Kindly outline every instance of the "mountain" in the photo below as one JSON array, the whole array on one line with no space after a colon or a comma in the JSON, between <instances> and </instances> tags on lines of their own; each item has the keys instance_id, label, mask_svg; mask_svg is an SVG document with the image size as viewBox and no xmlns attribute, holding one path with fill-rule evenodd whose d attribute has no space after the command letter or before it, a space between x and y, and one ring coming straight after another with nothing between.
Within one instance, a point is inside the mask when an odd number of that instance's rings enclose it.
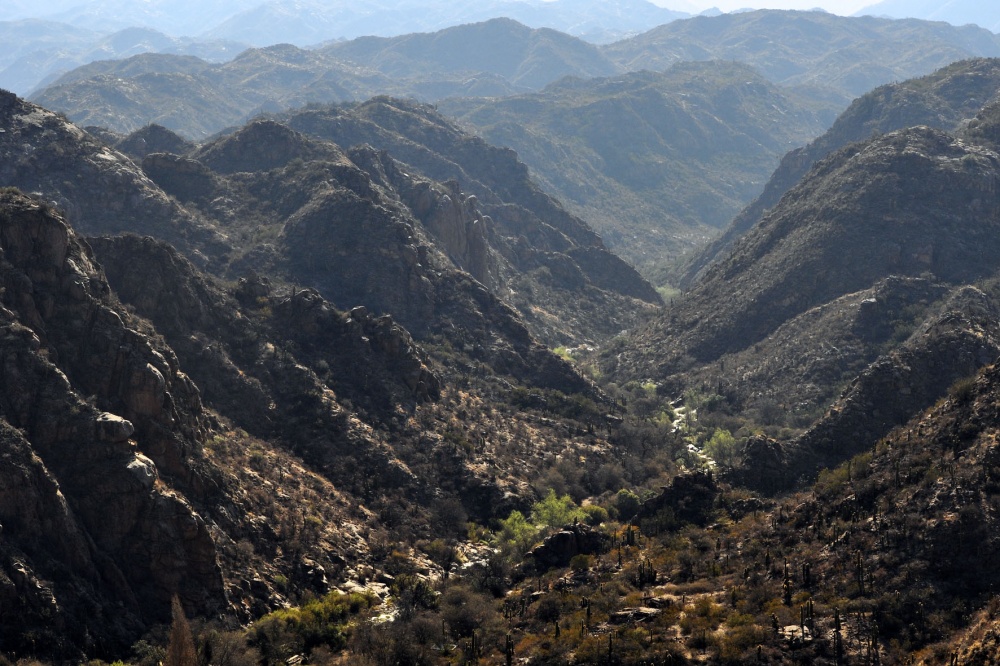
<instances>
[{"instance_id":1,"label":"mountain","mask_svg":"<svg viewBox=\"0 0 1000 666\"><path fill-rule=\"evenodd\" d=\"M4 92L0 114L4 190L0 194L4 335L2 450L6 492L0 492L0 592L5 630L0 651L68 660L121 657L143 635L168 619L174 594L188 614L248 623L302 595L350 592L387 597L398 557L444 572L428 557L430 541L464 534L466 519L487 522L534 501L536 480L561 477L556 451L600 470L615 457L606 433L596 432L609 403L601 391L533 337L520 314L458 265L477 272L498 292L537 288L536 315L550 331L620 329L651 308L614 287L656 294L634 271L602 249L598 236L531 186L513 155L461 134L417 106L409 110L427 134L446 134L479 169L522 176L510 184L523 205L488 195L503 224L520 224L515 258L491 220L457 181L436 182L373 147L342 148L265 120L193 149L186 155L147 153L142 167L52 113ZM186 146L161 127L121 141L123 147ZM69 219L97 237L81 240L50 201L69 210ZM543 294L567 300L545 312ZM578 319L560 324L559 306Z\"/></svg>"},{"instance_id":2,"label":"mountain","mask_svg":"<svg viewBox=\"0 0 1000 666\"><path fill-rule=\"evenodd\" d=\"M127 230L156 236L199 258L203 265L231 251L231 245L211 223L197 218L158 189L140 169L122 154L112 150L57 115L25 102L11 93L1 92L0 100L0 151L3 155L0 170L0 182L28 192L39 192L64 211L70 224L84 233L119 233Z\"/></svg>"},{"instance_id":3,"label":"mountain","mask_svg":"<svg viewBox=\"0 0 1000 666\"><path fill-rule=\"evenodd\" d=\"M357 111L313 109L296 120L321 132L321 123L340 124L345 132L335 138L340 145L379 144L378 135L393 138L379 148L394 150L411 166L398 165L390 155L356 152L361 169L339 149L267 123L222 139L192 155L201 162L148 155L150 145L184 149L183 140L171 141L167 130L144 130L122 142L150 160L142 172L124 156L105 147L56 116L11 98L0 145L10 157L2 174L3 182L43 193L69 211L72 223L88 233L141 232L169 241L203 267L238 277L261 261L284 261L274 255L273 237L301 213L304 230L340 206L355 207L353 215L374 215L372 224L393 226L400 216L412 230L406 234L392 231L399 252L418 256L417 262L378 289L348 279L299 274L313 262L290 262L289 269L300 284L327 280L333 289L354 285L337 299L343 309L364 303L384 313L388 302L377 300L379 293L413 312L405 322L423 331L435 296L426 290L422 299L412 298L406 283L408 273L421 291L460 266L500 297L523 312L536 334L553 345L598 340L632 325L660 300L654 289L630 267L605 249L598 235L539 190L513 154L465 134L428 109L407 103L376 102ZM360 193L329 197L322 175L334 169L326 178L345 178ZM338 268L355 267L363 277L369 256L360 250ZM317 252L322 248L306 235L300 237L300 252ZM77 189L75 174L83 174L102 187ZM258 182L231 179L243 172L257 172ZM288 203L275 207L268 199L279 191ZM456 155L464 168L448 161L434 150ZM439 258L430 264L418 258L429 252ZM142 226L125 227L129 219L142 220ZM38 146L25 156L23 145L34 143ZM379 254L377 245L365 245L368 251ZM356 237L370 244L375 236ZM429 175L419 178L413 168ZM312 166L318 160L330 166Z\"/></svg>"},{"instance_id":4,"label":"mountain","mask_svg":"<svg viewBox=\"0 0 1000 666\"><path fill-rule=\"evenodd\" d=\"M257 115L317 103L356 101L380 94L434 101L494 142L519 150L547 188L607 236L607 240L660 285L674 278L660 266L724 226L739 210L757 196L778 155L816 135L850 99L878 84L929 72L956 59L1000 53L996 37L984 31L924 22L838 17L817 12L761 11L677 21L639 36L599 48L551 30L530 29L507 18L396 38L363 38L306 50L287 45L249 50L226 64L209 64L189 58L144 55L117 62L94 63L67 74L32 98L46 107L65 111L74 122L127 134L151 122L200 140ZM669 68L681 60L743 61L757 67L766 79L729 65L695 67ZM677 132L654 119L665 107L685 131ZM626 133L611 145L600 145L607 126ZM644 129L641 146L629 141L633 125ZM680 183L675 193L662 188L667 180ZM697 96L698 106L689 103L684 94ZM632 70L667 70L657 75Z\"/></svg>"},{"instance_id":5,"label":"mountain","mask_svg":"<svg viewBox=\"0 0 1000 666\"><path fill-rule=\"evenodd\" d=\"M431 34L388 39L367 38L314 50L303 50L287 44L248 50L224 64L211 64L188 57L141 55L119 61L95 62L66 74L32 98L49 108L75 108L73 119L83 124L103 126L125 134L153 121L192 138L204 138L262 111L276 111L309 103L361 100L379 94L435 99L453 95L504 95L536 88L564 75L592 76L617 71L592 45L550 30L531 30L508 20L499 19L480 24L467 25ZM480 58L472 63L465 54L472 43ZM430 48L425 58L414 61L414 54ZM123 89L121 78L131 83Z\"/></svg>"},{"instance_id":6,"label":"mountain","mask_svg":"<svg viewBox=\"0 0 1000 666\"><path fill-rule=\"evenodd\" d=\"M243 121L254 113L317 102L360 100L381 93L432 101L454 96L497 97L539 88L563 76L593 77L640 70L665 70L680 61L718 60L744 62L758 69L771 83L797 87L821 110L831 111L878 85L929 73L953 61L971 57L1000 55L999 39L987 31L923 22L839 17L819 12L783 12L770 10L681 20L599 48L548 30L530 30L509 20L499 19L437 31L386 39L363 38L305 51L286 45L250 50L229 63L193 68L187 59L132 58L116 64L97 63L75 70L34 95L33 100L64 112L79 123L103 125L125 134L149 122L159 122L189 137L203 137ZM175 106L185 101L174 119L160 110ZM116 79L128 79L124 101Z\"/></svg>"},{"instance_id":7,"label":"mountain","mask_svg":"<svg viewBox=\"0 0 1000 666\"><path fill-rule=\"evenodd\" d=\"M678 63L662 73L642 72L601 79L568 79L552 84L539 93L499 99L442 100L437 106L493 143L514 148L542 185L578 215L594 225L611 247L647 275L656 275L661 264L723 227L758 190L782 153L816 135L825 124L823 115L815 112L810 103L768 82L750 67L734 63Z\"/></svg>"},{"instance_id":8,"label":"mountain","mask_svg":"<svg viewBox=\"0 0 1000 666\"><path fill-rule=\"evenodd\" d=\"M901 0L883 0L859 11L856 15L866 15L896 18L914 18L933 21L944 21L957 26L974 24L987 29L995 33L1000 31L1000 14L995 7L966 0L951 0L943 2L939 0L922 0L915 2L905 2Z\"/></svg>"},{"instance_id":9,"label":"mountain","mask_svg":"<svg viewBox=\"0 0 1000 666\"><path fill-rule=\"evenodd\" d=\"M723 255L737 239L758 222L767 210L777 204L782 195L802 178L814 164L827 155L854 142L865 140L874 134L885 133L917 125L923 125L951 131L957 130L976 116L985 101L991 99L1000 88L1000 62L990 59L972 59L947 66L928 76L882 86L858 98L833 124L828 131L807 145L789 152L771 177L760 196L739 213L721 236L674 268L671 281L684 289L692 285L711 263Z\"/></svg>"},{"instance_id":10,"label":"mountain","mask_svg":"<svg viewBox=\"0 0 1000 666\"><path fill-rule=\"evenodd\" d=\"M986 30L969 26L958 28L946 24L909 20L892 20L869 17L851 18L820 12L760 10L678 21L605 47L605 54L627 70L641 68L661 70L678 61L733 60L753 66L772 82L788 86L802 86L837 96L845 106L853 99L879 85L929 73L957 60L973 57L994 57L1000 54L998 37Z\"/></svg>"},{"instance_id":11,"label":"mountain","mask_svg":"<svg viewBox=\"0 0 1000 666\"><path fill-rule=\"evenodd\" d=\"M241 124L250 116L263 110L277 110L313 99L351 99L369 94L374 89L396 89L392 83L374 72L360 72L317 54L286 45L244 52L230 62L214 65L195 57L148 54L134 56L123 61L109 61L93 63L65 75L33 97L45 106L63 101L81 109L75 119L82 124L102 126L126 134L153 122L181 132L190 138L205 138L225 127ZM131 84L123 88L120 82L123 75L128 76Z\"/></svg>"},{"instance_id":12,"label":"mountain","mask_svg":"<svg viewBox=\"0 0 1000 666\"><path fill-rule=\"evenodd\" d=\"M325 46L319 51L339 59L374 68L391 79L410 80L433 77L445 78L463 73L467 76L490 75L501 77L519 89L536 90L566 75L589 78L617 73L617 67L604 57L598 48L579 39L551 29L531 29L514 20L503 18L451 28L432 33L420 33L391 38L366 37Z\"/></svg>"},{"instance_id":13,"label":"mountain","mask_svg":"<svg viewBox=\"0 0 1000 666\"><path fill-rule=\"evenodd\" d=\"M196 56L214 62L230 60L246 48L245 44L218 40L206 41L187 38L173 38L149 28L127 28L111 34L87 30L62 23L33 20L0 22L0 33L8 47L0 57L0 86L18 94L26 94L38 87L46 85L64 73L94 61L126 58L139 53L154 52Z\"/></svg>"},{"instance_id":14,"label":"mountain","mask_svg":"<svg viewBox=\"0 0 1000 666\"><path fill-rule=\"evenodd\" d=\"M914 97L913 117L969 118L948 131L921 125L866 136L822 156L671 308L659 308L652 287L606 249L596 233L539 188L515 153L468 134L428 105L386 97L273 114L196 144L154 125L127 136L81 130L59 115L5 92L0 95L0 608L2 661L168 663L182 650L191 663L644 663L990 663L996 660L998 436L1000 393L1000 277L997 273L1000 108L983 63L963 63L951 73L873 100ZM597 355L547 346L590 341L601 347Z\"/></svg>"},{"instance_id":15,"label":"mountain","mask_svg":"<svg viewBox=\"0 0 1000 666\"><path fill-rule=\"evenodd\" d=\"M798 477L814 478L819 468L839 464L931 404L953 383L997 357L995 266L1000 247L992 241L995 211L991 201L1000 158L990 147L920 125L850 144L822 160L717 261L675 306L634 337L634 346L606 355L605 371L625 377L654 379L669 394L692 389L705 392L717 411L747 415L755 411L758 422L784 426L784 454L762 449L749 457L748 479L786 489ZM989 134L991 121L986 116L976 127Z\"/></svg>"},{"instance_id":16,"label":"mountain","mask_svg":"<svg viewBox=\"0 0 1000 666\"><path fill-rule=\"evenodd\" d=\"M553 345L599 339L617 333L651 304L660 303L657 293L629 265L607 250L593 230L540 190L512 151L496 148L462 131L429 107L387 98L378 98L353 107L318 107L276 117L296 131L340 145L366 144L381 152L351 151L352 156L376 181L396 191L451 258L501 298L515 306L540 338ZM419 182L427 178L444 185L430 188Z\"/></svg>"}]
</instances>

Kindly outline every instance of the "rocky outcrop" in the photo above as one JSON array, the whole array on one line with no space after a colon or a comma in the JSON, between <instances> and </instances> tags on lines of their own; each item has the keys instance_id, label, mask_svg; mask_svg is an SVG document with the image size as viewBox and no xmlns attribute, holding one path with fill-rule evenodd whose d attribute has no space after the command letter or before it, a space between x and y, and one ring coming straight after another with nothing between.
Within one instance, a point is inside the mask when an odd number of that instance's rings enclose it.
<instances>
[{"instance_id":1,"label":"rocky outcrop","mask_svg":"<svg viewBox=\"0 0 1000 666\"><path fill-rule=\"evenodd\" d=\"M679 474L672 479L670 485L663 488L660 494L643 502L634 520L650 519L657 520L666 510L670 519L685 523L704 525L711 515L712 507L718 491L712 472L693 472L685 474Z\"/></svg>"},{"instance_id":2,"label":"rocky outcrop","mask_svg":"<svg viewBox=\"0 0 1000 666\"><path fill-rule=\"evenodd\" d=\"M192 215L170 199L150 181L134 163L123 154L106 146L62 117L0 90L0 177L0 183L29 192L37 192L46 200L57 205L73 227L83 233L113 233L130 231L155 235L172 243L193 258L203 262L226 255L232 249L224 237L209 223Z\"/></svg>"},{"instance_id":3,"label":"rocky outcrop","mask_svg":"<svg viewBox=\"0 0 1000 666\"><path fill-rule=\"evenodd\" d=\"M404 172L402 165L394 161L386 151L377 151L368 146L350 149L349 154L352 161L367 172L372 180L395 192L454 264L495 292L504 282L501 272L501 260L493 246L497 241L490 218L478 211L478 198L462 193L459 182L452 180L440 185Z\"/></svg>"},{"instance_id":4,"label":"rocky outcrop","mask_svg":"<svg viewBox=\"0 0 1000 666\"><path fill-rule=\"evenodd\" d=\"M122 640L150 621L168 619L170 596L177 594L191 611L205 613L220 609L225 602L214 540L204 520L183 497L158 481L160 470L181 487L197 488L203 478L187 458L197 456L204 427L198 390L180 371L171 353L124 324L101 272L88 249L46 205L13 192L0 193L0 279L4 288L0 318L0 411L3 415L3 456L15 464L7 470L16 493L0 493L0 521L10 526L0 536L0 547L9 557L0 564L26 594L19 598L18 623L75 635L80 631L102 641ZM101 607L117 608L115 619L80 611L89 598ZM44 557L37 549L38 537L54 544ZM76 650L81 644L72 639L58 642ZM62 568L70 578L49 578ZM80 584L92 592L78 594Z\"/></svg>"},{"instance_id":5,"label":"rocky outcrop","mask_svg":"<svg viewBox=\"0 0 1000 666\"><path fill-rule=\"evenodd\" d=\"M169 153L177 155L185 154L194 148L194 144L184 139L175 133L156 123L152 123L130 134L114 144L115 148L137 161L141 161L147 156L154 153Z\"/></svg>"},{"instance_id":6,"label":"rocky outcrop","mask_svg":"<svg viewBox=\"0 0 1000 666\"><path fill-rule=\"evenodd\" d=\"M531 550L527 557L539 571L544 571L552 568L568 566L573 557L580 555L593 555L602 553L607 551L610 545L609 535L588 526L579 523L567 526L545 538L543 542Z\"/></svg>"},{"instance_id":7,"label":"rocky outcrop","mask_svg":"<svg viewBox=\"0 0 1000 666\"><path fill-rule=\"evenodd\" d=\"M163 191L184 201L205 202L218 189L219 185L213 172L207 166L195 160L164 152L158 152L145 155L141 160L142 171L157 184Z\"/></svg>"},{"instance_id":8,"label":"rocky outcrop","mask_svg":"<svg viewBox=\"0 0 1000 666\"><path fill-rule=\"evenodd\" d=\"M285 125L269 120L256 120L232 134L198 148L192 156L219 174L265 171L283 167L294 159L309 161L318 160L333 162L345 161L344 154L337 145L311 140Z\"/></svg>"}]
</instances>

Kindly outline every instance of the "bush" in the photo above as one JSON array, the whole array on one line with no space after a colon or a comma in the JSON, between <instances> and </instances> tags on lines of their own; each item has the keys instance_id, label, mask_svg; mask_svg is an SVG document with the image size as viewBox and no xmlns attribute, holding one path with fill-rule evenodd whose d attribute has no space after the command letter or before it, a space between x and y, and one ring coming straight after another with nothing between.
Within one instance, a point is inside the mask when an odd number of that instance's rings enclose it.
<instances>
[{"instance_id":1,"label":"bush","mask_svg":"<svg viewBox=\"0 0 1000 666\"><path fill-rule=\"evenodd\" d=\"M615 505L620 517L623 521L629 520L637 514L641 505L640 497L636 493L624 488L619 490L615 497Z\"/></svg>"},{"instance_id":2,"label":"bush","mask_svg":"<svg viewBox=\"0 0 1000 666\"><path fill-rule=\"evenodd\" d=\"M738 463L739 455L739 443L728 430L722 429L716 429L709 441L705 444L703 449L705 454L712 458L720 467L727 468L732 468Z\"/></svg>"},{"instance_id":3,"label":"bush","mask_svg":"<svg viewBox=\"0 0 1000 666\"><path fill-rule=\"evenodd\" d=\"M588 525L595 526L599 525L605 522L609 519L609 513L605 508L598 505L589 504L582 507L583 512L586 514L586 521Z\"/></svg>"},{"instance_id":4,"label":"bush","mask_svg":"<svg viewBox=\"0 0 1000 666\"><path fill-rule=\"evenodd\" d=\"M536 525L541 526L559 527L577 521L586 520L587 516L586 512L576 505L569 495L557 496L554 490L550 489L546 497L533 505L531 513L532 522Z\"/></svg>"},{"instance_id":5,"label":"bush","mask_svg":"<svg viewBox=\"0 0 1000 666\"><path fill-rule=\"evenodd\" d=\"M577 554L571 558L569 565L571 570L575 572L583 572L589 570L592 564L593 558L591 555L583 554Z\"/></svg>"},{"instance_id":6,"label":"bush","mask_svg":"<svg viewBox=\"0 0 1000 666\"><path fill-rule=\"evenodd\" d=\"M267 615L256 622L250 632L250 643L261 652L262 658L283 660L293 655L310 652L313 648L324 645L333 650L341 650L346 644L348 619L375 605L372 596L332 592L321 598L308 601L300 607L278 610Z\"/></svg>"}]
</instances>

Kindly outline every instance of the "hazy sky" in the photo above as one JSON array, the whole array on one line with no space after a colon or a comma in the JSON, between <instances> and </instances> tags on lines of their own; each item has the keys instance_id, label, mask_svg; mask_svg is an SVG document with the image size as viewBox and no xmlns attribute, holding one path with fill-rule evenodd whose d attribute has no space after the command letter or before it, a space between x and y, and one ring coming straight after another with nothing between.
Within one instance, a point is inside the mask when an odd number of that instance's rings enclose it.
<instances>
[{"instance_id":1,"label":"hazy sky","mask_svg":"<svg viewBox=\"0 0 1000 666\"><path fill-rule=\"evenodd\" d=\"M748 0L652 0L655 4L687 11L701 11L712 7L716 7L726 12L749 7L758 8L787 9L812 9L820 7L832 13L843 15L850 15L868 6L874 4L879 0Z\"/></svg>"}]
</instances>

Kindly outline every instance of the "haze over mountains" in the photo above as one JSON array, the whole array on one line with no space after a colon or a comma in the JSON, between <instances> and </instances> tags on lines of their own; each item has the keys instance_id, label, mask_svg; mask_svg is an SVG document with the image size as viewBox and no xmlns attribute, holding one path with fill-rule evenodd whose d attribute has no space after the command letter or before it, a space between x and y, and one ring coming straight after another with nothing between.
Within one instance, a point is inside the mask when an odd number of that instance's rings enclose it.
<instances>
[{"instance_id":1,"label":"haze over mountains","mask_svg":"<svg viewBox=\"0 0 1000 666\"><path fill-rule=\"evenodd\" d=\"M657 283L665 280L663 264L721 228L758 193L780 155L817 134L850 99L878 84L921 74L964 57L1000 55L1000 39L985 30L922 22L839 17L823 13L762 11L677 21L631 39L600 47L549 29L532 29L506 18L396 38L363 38L308 50L286 45L249 50L228 63L212 64L191 58L150 54L86 65L64 76L32 97L41 104L66 112L74 121L127 133L153 121L190 138L205 137L258 114L317 102L362 100L379 93L441 102L441 108L493 141L516 149L552 193L599 229L609 242ZM766 81L750 69L688 66L658 74L621 75L634 70L667 70L682 60L737 60L758 66ZM669 124L662 117L663 103L673 108ZM615 127L627 133L608 143ZM642 141L631 129L647 127ZM555 83L568 75L579 81Z\"/></svg>"},{"instance_id":2,"label":"haze over mountains","mask_svg":"<svg viewBox=\"0 0 1000 666\"><path fill-rule=\"evenodd\" d=\"M915 18L934 21L944 21L957 26L974 24L995 32L1000 31L1000 8L990 3L977 2L976 0L950 0L946 2L939 0L883 0L859 11L856 15L885 16L895 18Z\"/></svg>"},{"instance_id":3,"label":"haze over mountains","mask_svg":"<svg viewBox=\"0 0 1000 666\"><path fill-rule=\"evenodd\" d=\"M6 47L0 57L0 86L25 95L52 77L95 60L116 59L143 52L193 54L214 62L227 60L249 46L263 47L286 43L304 47L365 36L388 36L441 30L448 27L506 16L535 28L546 27L598 43L609 42L689 15L664 9L643 0L619 0L615 2L540 1L524 2L493 1L461 4L420 0L398 0L376 3L330 2L263 3L240 0L210 3L170 0L142 3L99 0L65 3L24 3L13 1L5 3L0 18L0 34Z\"/></svg>"}]
</instances>

